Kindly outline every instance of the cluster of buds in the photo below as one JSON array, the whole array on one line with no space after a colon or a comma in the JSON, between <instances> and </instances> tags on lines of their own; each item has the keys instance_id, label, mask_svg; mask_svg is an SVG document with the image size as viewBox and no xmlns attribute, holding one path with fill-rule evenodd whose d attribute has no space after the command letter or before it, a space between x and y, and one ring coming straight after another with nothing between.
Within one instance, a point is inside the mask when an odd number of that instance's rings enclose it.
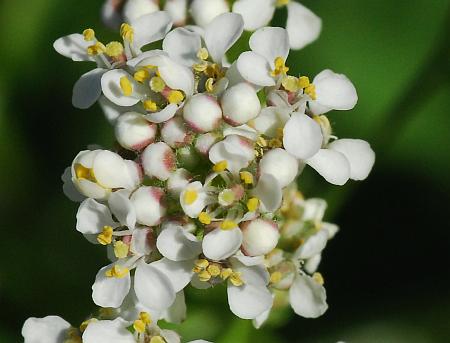
<instances>
[{"instance_id":1,"label":"cluster of buds","mask_svg":"<svg viewBox=\"0 0 450 343\"><path fill-rule=\"evenodd\" d=\"M53 44L57 52L76 61L94 61L98 66L82 76L74 86L73 105L79 108L88 108L98 101L114 129L119 148L114 151L100 149L80 151L63 175L65 195L79 204L76 228L89 242L105 246L110 262L98 271L92 287L92 300L101 308L100 314L89 319L76 329L59 317L30 318L24 326L23 333L26 343L98 342L180 342L179 335L156 326L159 319L180 324L186 316L185 288L190 286L200 289L225 285L230 309L238 317L252 320L259 328L268 317L273 305L289 303L298 315L309 318L321 316L327 308L323 277L317 270L324 247L337 231L337 226L322 222L326 205L324 199L305 200L295 184L307 164L332 184L343 185L350 179L364 180L374 164L375 155L367 142L356 139L339 139L333 135L327 111L352 109L357 103L356 89L347 77L327 69L311 79L305 75L291 75L286 64L290 48L299 46L299 35L320 29L320 19L289 24L295 14L316 17L297 3L286 1L263 1L267 6L262 18L255 18L255 0L235 0L232 13L225 1L192 1L190 12L198 26L172 27L175 15L170 11L159 11L156 1L128 1L120 6L127 21L120 26L121 41L102 43L91 28L59 39ZM246 29L256 29L249 41L250 51L242 52L235 61L228 61L226 54ZM289 5L288 30L277 27L259 27L270 21L276 6ZM168 1L165 6L180 6L178 14L187 12L186 1ZM147 49L148 44L160 41L163 49ZM310 31L298 32L298 25L310 25ZM302 37L304 44L313 37Z\"/></svg>"}]
</instances>

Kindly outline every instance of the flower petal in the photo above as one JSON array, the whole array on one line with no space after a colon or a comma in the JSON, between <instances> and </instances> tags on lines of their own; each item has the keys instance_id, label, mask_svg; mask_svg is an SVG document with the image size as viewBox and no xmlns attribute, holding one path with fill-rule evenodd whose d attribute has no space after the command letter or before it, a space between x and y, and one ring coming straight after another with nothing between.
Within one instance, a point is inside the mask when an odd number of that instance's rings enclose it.
<instances>
[{"instance_id":1,"label":"flower petal","mask_svg":"<svg viewBox=\"0 0 450 343\"><path fill-rule=\"evenodd\" d=\"M59 38L55 41L53 45L54 49L60 54L66 57L70 58L74 61L93 61L93 58L87 54L87 48L94 43L87 41L85 41L83 35L76 33Z\"/></svg>"},{"instance_id":2,"label":"flower petal","mask_svg":"<svg viewBox=\"0 0 450 343\"><path fill-rule=\"evenodd\" d=\"M281 188L283 188L290 184L295 178L298 173L299 163L297 159L290 154L286 150L280 148L276 148L266 152L260 162L259 166L261 174L269 174L275 177L278 181Z\"/></svg>"},{"instance_id":3,"label":"flower petal","mask_svg":"<svg viewBox=\"0 0 450 343\"><path fill-rule=\"evenodd\" d=\"M134 31L134 38L133 43L138 50L145 45L163 39L172 26L172 22L170 17L167 12L161 11L157 11L140 17L134 21L131 22L131 26L133 27Z\"/></svg>"},{"instance_id":4,"label":"flower petal","mask_svg":"<svg viewBox=\"0 0 450 343\"><path fill-rule=\"evenodd\" d=\"M174 117L179 107L175 104L170 104L160 111L154 113L150 113L144 116L147 121L154 123L160 123L165 122L169 120Z\"/></svg>"},{"instance_id":5,"label":"flower petal","mask_svg":"<svg viewBox=\"0 0 450 343\"><path fill-rule=\"evenodd\" d=\"M218 261L225 259L233 255L240 247L242 243L242 231L237 227L230 230L223 230L219 228L214 230L206 235L205 236L202 243L203 251L204 255L208 258Z\"/></svg>"},{"instance_id":6,"label":"flower petal","mask_svg":"<svg viewBox=\"0 0 450 343\"><path fill-rule=\"evenodd\" d=\"M96 156L92 168L96 179L99 184L106 188L130 188L134 186L134 182L131 176L127 165L122 157L117 154L107 150L101 150Z\"/></svg>"},{"instance_id":7,"label":"flower petal","mask_svg":"<svg viewBox=\"0 0 450 343\"><path fill-rule=\"evenodd\" d=\"M186 318L186 309L187 311L185 300L184 292L182 291L181 291L177 293L176 298L174 302L170 308L165 311L162 315L162 319L163 318L170 323L179 324L181 324Z\"/></svg>"},{"instance_id":8,"label":"flower petal","mask_svg":"<svg viewBox=\"0 0 450 343\"><path fill-rule=\"evenodd\" d=\"M160 253L167 258L173 261L183 261L195 258L201 253L201 243L197 241L196 237L189 233L180 226L173 225L169 225L162 230L157 239L157 247Z\"/></svg>"},{"instance_id":9,"label":"flower petal","mask_svg":"<svg viewBox=\"0 0 450 343\"><path fill-rule=\"evenodd\" d=\"M128 323L120 318L113 320L102 320L90 322L87 327L83 334L82 338L84 343L136 343L132 333L127 330Z\"/></svg>"},{"instance_id":10,"label":"flower petal","mask_svg":"<svg viewBox=\"0 0 450 343\"><path fill-rule=\"evenodd\" d=\"M120 69L116 69L107 72L102 76L101 81L101 86L103 93L107 99L117 105L122 106L132 106L139 102L139 98L132 95L130 96L125 96L120 86L120 81L122 77L127 77L130 81L133 87L133 91L138 86L137 82L132 78L132 76L125 71Z\"/></svg>"},{"instance_id":11,"label":"flower petal","mask_svg":"<svg viewBox=\"0 0 450 343\"><path fill-rule=\"evenodd\" d=\"M326 302L326 293L325 288L310 277L306 275L298 275L295 279L289 291L289 297L291 305L295 313L306 318L316 318L322 315L327 310L328 306Z\"/></svg>"},{"instance_id":12,"label":"flower petal","mask_svg":"<svg viewBox=\"0 0 450 343\"><path fill-rule=\"evenodd\" d=\"M111 213L108 207L95 201L94 199L88 198L83 201L80 205L76 216L77 220L76 226L76 230L84 234L97 234L101 232L104 226L109 226L114 227L118 225L113 221Z\"/></svg>"},{"instance_id":13,"label":"flower petal","mask_svg":"<svg viewBox=\"0 0 450 343\"><path fill-rule=\"evenodd\" d=\"M58 343L63 342L66 337L68 329L72 326L68 322L61 318L57 316L48 316L43 318L39 318L31 317L26 320L22 328L21 334L24 338L24 343Z\"/></svg>"},{"instance_id":14,"label":"flower petal","mask_svg":"<svg viewBox=\"0 0 450 343\"><path fill-rule=\"evenodd\" d=\"M108 200L108 204L112 212L117 219L122 225L126 226L131 229L134 229L136 222L136 213L133 205L129 198L131 192L127 190L120 190L112 193Z\"/></svg>"},{"instance_id":15,"label":"flower petal","mask_svg":"<svg viewBox=\"0 0 450 343\"><path fill-rule=\"evenodd\" d=\"M321 252L325 247L327 243L328 239L328 234L325 230L321 230L308 238L305 243L298 248L295 253L295 257L301 259L308 259Z\"/></svg>"},{"instance_id":16,"label":"flower petal","mask_svg":"<svg viewBox=\"0 0 450 343\"><path fill-rule=\"evenodd\" d=\"M345 184L348 180L350 176L350 165L346 157L340 152L329 149L320 149L314 156L305 161L306 163L314 169L329 182L336 185L341 185Z\"/></svg>"},{"instance_id":17,"label":"flower petal","mask_svg":"<svg viewBox=\"0 0 450 343\"><path fill-rule=\"evenodd\" d=\"M191 66L198 62L197 54L201 47L201 38L198 34L188 30L184 28L176 28L167 34L163 42L163 50L175 61L186 66Z\"/></svg>"},{"instance_id":18,"label":"flower petal","mask_svg":"<svg viewBox=\"0 0 450 343\"><path fill-rule=\"evenodd\" d=\"M107 70L102 68L96 68L82 75L79 80L75 84L73 90L72 99L72 103L74 107L81 109L86 109L92 106L99 98L101 94L101 79L103 75Z\"/></svg>"},{"instance_id":19,"label":"flower petal","mask_svg":"<svg viewBox=\"0 0 450 343\"><path fill-rule=\"evenodd\" d=\"M113 263L100 269L96 276L95 282L92 287L92 297L95 304L102 307L109 307L116 308L120 307L125 297L128 293L130 289L131 285L131 278L128 272L123 278L109 277L104 274L113 267L117 263Z\"/></svg>"},{"instance_id":20,"label":"flower petal","mask_svg":"<svg viewBox=\"0 0 450 343\"><path fill-rule=\"evenodd\" d=\"M232 10L235 13L242 15L245 24L244 25L245 30L249 31L253 31L268 24L271 20L274 14L275 8L272 0L239 0L234 2Z\"/></svg>"},{"instance_id":21,"label":"flower petal","mask_svg":"<svg viewBox=\"0 0 450 343\"><path fill-rule=\"evenodd\" d=\"M253 52L257 53L265 58L269 62L272 69L274 69L274 63L276 58L281 57L285 62L289 53L289 37L287 32L285 29L278 27L263 27L252 34L249 43L250 47Z\"/></svg>"},{"instance_id":22,"label":"flower petal","mask_svg":"<svg viewBox=\"0 0 450 343\"><path fill-rule=\"evenodd\" d=\"M175 292L179 292L185 288L190 282L194 273L192 270L194 265L193 260L187 261L180 261L178 262L172 261L166 258L163 258L155 262L151 263L151 266L155 268L165 275L170 281L173 288Z\"/></svg>"},{"instance_id":23,"label":"flower petal","mask_svg":"<svg viewBox=\"0 0 450 343\"><path fill-rule=\"evenodd\" d=\"M262 174L259 179L257 186L253 189L252 194L258 198L260 202L260 210L263 212L273 212L277 210L281 206L282 196L282 189L277 179L273 175L269 174Z\"/></svg>"},{"instance_id":24,"label":"flower petal","mask_svg":"<svg viewBox=\"0 0 450 343\"><path fill-rule=\"evenodd\" d=\"M271 70L271 67L268 61L262 56L253 52L249 51L241 54L237 61L237 69L240 75L246 80L256 85L261 86L274 86L275 82L270 74Z\"/></svg>"},{"instance_id":25,"label":"flower petal","mask_svg":"<svg viewBox=\"0 0 450 343\"><path fill-rule=\"evenodd\" d=\"M273 299L271 294L267 287L265 286L249 284L245 284L239 287L235 286L228 282L227 290L229 306L232 312L237 316L243 319L254 319L271 308L273 303Z\"/></svg>"},{"instance_id":26,"label":"flower petal","mask_svg":"<svg viewBox=\"0 0 450 343\"><path fill-rule=\"evenodd\" d=\"M287 5L288 15L286 26L286 28L289 34L289 39L291 48L296 50L301 49L317 39L320 34L322 24L321 19L310 10L304 6L297 2L292 1Z\"/></svg>"}]
</instances>

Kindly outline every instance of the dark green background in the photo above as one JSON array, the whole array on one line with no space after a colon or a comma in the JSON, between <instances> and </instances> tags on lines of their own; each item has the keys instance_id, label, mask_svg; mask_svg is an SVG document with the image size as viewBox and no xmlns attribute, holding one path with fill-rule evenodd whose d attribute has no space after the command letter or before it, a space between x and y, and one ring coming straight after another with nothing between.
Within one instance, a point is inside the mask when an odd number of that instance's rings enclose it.
<instances>
[{"instance_id":1,"label":"dark green background","mask_svg":"<svg viewBox=\"0 0 450 343\"><path fill-rule=\"evenodd\" d=\"M188 320L180 329L186 339L205 338L220 342L371 342L450 342L449 218L450 165L449 140L450 119L449 76L449 2L445 0L376 1L346 0L304 0L305 4L322 17L324 23L321 38L312 45L290 56L289 63L294 71L313 76L326 67L345 74L356 84L360 101L354 111L330 113L337 136L362 138L370 141L377 154L376 166L367 181L339 187L329 185L310 170L302 176L300 184L307 196L323 196L331 202L327 219L340 224L341 232L328 246L320 269L325 277L330 309L321 319L308 320L293 316L290 311L278 313L264 329L255 332L249 322L231 319L223 288L204 293L193 292L188 295ZM79 76L90 68L89 64L71 62L53 52L52 43L57 38L92 26L105 41L116 36L101 27L99 20L100 1L78 0L11 0L0 3L1 61L0 84L0 207L1 211L0 270L0 342L20 342L19 334L22 323L29 316L60 315L77 325L93 308L90 288L98 268L107 262L103 248L89 244L74 230L76 207L62 193L60 175L78 151L93 143L111 147L113 135L98 106L84 112L71 107L71 88ZM286 15L281 11L275 19L279 24Z\"/></svg>"}]
</instances>

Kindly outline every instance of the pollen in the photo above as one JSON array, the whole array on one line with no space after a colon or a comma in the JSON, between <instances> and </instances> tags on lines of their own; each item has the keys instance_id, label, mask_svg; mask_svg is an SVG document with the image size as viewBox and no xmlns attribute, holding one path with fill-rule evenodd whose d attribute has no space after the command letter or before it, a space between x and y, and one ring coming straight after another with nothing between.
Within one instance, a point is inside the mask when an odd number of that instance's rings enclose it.
<instances>
[{"instance_id":1,"label":"pollen","mask_svg":"<svg viewBox=\"0 0 450 343\"><path fill-rule=\"evenodd\" d=\"M131 82L127 76L124 76L120 78L120 87L122 91L125 96L130 96L133 92L133 87Z\"/></svg>"},{"instance_id":2,"label":"pollen","mask_svg":"<svg viewBox=\"0 0 450 343\"><path fill-rule=\"evenodd\" d=\"M213 166L213 171L219 173L219 172L223 172L228 166L228 164L226 160L224 160L217 163Z\"/></svg>"},{"instance_id":3,"label":"pollen","mask_svg":"<svg viewBox=\"0 0 450 343\"><path fill-rule=\"evenodd\" d=\"M140 317L139 315L140 320L144 322L146 324L151 324L152 322L150 314L146 312L140 312Z\"/></svg>"},{"instance_id":4,"label":"pollen","mask_svg":"<svg viewBox=\"0 0 450 343\"><path fill-rule=\"evenodd\" d=\"M74 168L75 172L76 178L81 180L83 179L88 180L94 182L96 182L95 176L92 168L87 168L85 167L81 164L75 164Z\"/></svg>"},{"instance_id":5,"label":"pollen","mask_svg":"<svg viewBox=\"0 0 450 343\"><path fill-rule=\"evenodd\" d=\"M297 78L293 76L285 76L282 80L282 85L284 88L285 89L290 92L297 92L299 89L299 83Z\"/></svg>"},{"instance_id":6,"label":"pollen","mask_svg":"<svg viewBox=\"0 0 450 343\"><path fill-rule=\"evenodd\" d=\"M89 28L83 31L83 36L85 41L90 41L94 40L95 36L95 31L93 29Z\"/></svg>"},{"instance_id":7,"label":"pollen","mask_svg":"<svg viewBox=\"0 0 450 343\"><path fill-rule=\"evenodd\" d=\"M103 229L102 233L101 233L97 236L97 240L100 244L105 245L107 245L111 243L112 242L113 232L113 228L110 226L104 226Z\"/></svg>"},{"instance_id":8,"label":"pollen","mask_svg":"<svg viewBox=\"0 0 450 343\"><path fill-rule=\"evenodd\" d=\"M209 265L209 261L205 259L199 259L195 261L195 266L200 268L203 269L207 268Z\"/></svg>"},{"instance_id":9,"label":"pollen","mask_svg":"<svg viewBox=\"0 0 450 343\"><path fill-rule=\"evenodd\" d=\"M111 57L115 58L120 56L122 55L124 50L123 46L120 42L114 41L112 41L106 45L106 54Z\"/></svg>"},{"instance_id":10,"label":"pollen","mask_svg":"<svg viewBox=\"0 0 450 343\"><path fill-rule=\"evenodd\" d=\"M162 78L158 76L154 76L150 81L150 87L152 91L159 93L163 91L166 86L166 85Z\"/></svg>"},{"instance_id":11,"label":"pollen","mask_svg":"<svg viewBox=\"0 0 450 343\"><path fill-rule=\"evenodd\" d=\"M313 280L318 284L321 285L325 284L324 283L324 279L322 275L320 274L322 273L317 272L312 275Z\"/></svg>"},{"instance_id":12,"label":"pollen","mask_svg":"<svg viewBox=\"0 0 450 343\"><path fill-rule=\"evenodd\" d=\"M299 76L298 83L298 87L301 88L305 88L309 86L310 84L310 82L309 77L305 76L301 76L300 78Z\"/></svg>"},{"instance_id":13,"label":"pollen","mask_svg":"<svg viewBox=\"0 0 450 343\"><path fill-rule=\"evenodd\" d=\"M209 214L205 212L201 212L198 218L199 220L202 224L209 225L211 222L211 218Z\"/></svg>"},{"instance_id":14,"label":"pollen","mask_svg":"<svg viewBox=\"0 0 450 343\"><path fill-rule=\"evenodd\" d=\"M151 76L148 70L144 69L139 69L134 75L134 79L139 82L142 83Z\"/></svg>"},{"instance_id":15,"label":"pollen","mask_svg":"<svg viewBox=\"0 0 450 343\"><path fill-rule=\"evenodd\" d=\"M181 103L184 99L184 96L182 92L178 90L171 90L167 98L168 102L171 104L177 104Z\"/></svg>"},{"instance_id":16,"label":"pollen","mask_svg":"<svg viewBox=\"0 0 450 343\"><path fill-rule=\"evenodd\" d=\"M224 280L228 279L232 274L233 272L231 268L223 268L221 272L220 277Z\"/></svg>"},{"instance_id":17,"label":"pollen","mask_svg":"<svg viewBox=\"0 0 450 343\"><path fill-rule=\"evenodd\" d=\"M276 0L276 5L277 7L281 7L285 6L289 4L290 0Z\"/></svg>"},{"instance_id":18,"label":"pollen","mask_svg":"<svg viewBox=\"0 0 450 343\"><path fill-rule=\"evenodd\" d=\"M246 184L253 184L254 180L253 176L250 172L246 171L242 171L241 173L240 171L240 177L242 181Z\"/></svg>"},{"instance_id":19,"label":"pollen","mask_svg":"<svg viewBox=\"0 0 450 343\"><path fill-rule=\"evenodd\" d=\"M239 272L232 272L232 273L229 278L231 283L233 284L233 285L238 287L243 285L244 283L244 282L241 277L242 274Z\"/></svg>"},{"instance_id":20,"label":"pollen","mask_svg":"<svg viewBox=\"0 0 450 343\"><path fill-rule=\"evenodd\" d=\"M106 48L104 44L100 42L96 42L96 43L92 45L87 48L87 53L92 56L98 55L106 52Z\"/></svg>"},{"instance_id":21,"label":"pollen","mask_svg":"<svg viewBox=\"0 0 450 343\"><path fill-rule=\"evenodd\" d=\"M206 82L205 83L205 88L207 92L212 93L214 90L214 79L212 78L208 78Z\"/></svg>"},{"instance_id":22,"label":"pollen","mask_svg":"<svg viewBox=\"0 0 450 343\"><path fill-rule=\"evenodd\" d=\"M259 199L255 197L251 198L247 201L247 204L246 204L249 211L252 212L256 211L259 205Z\"/></svg>"},{"instance_id":23,"label":"pollen","mask_svg":"<svg viewBox=\"0 0 450 343\"><path fill-rule=\"evenodd\" d=\"M136 332L140 333L144 333L146 328L146 325L142 320L138 319L139 320L135 320L133 324L133 328L134 328Z\"/></svg>"},{"instance_id":24,"label":"pollen","mask_svg":"<svg viewBox=\"0 0 450 343\"><path fill-rule=\"evenodd\" d=\"M208 50L205 48L201 48L197 53L197 57L201 60L207 60L209 56Z\"/></svg>"},{"instance_id":25,"label":"pollen","mask_svg":"<svg viewBox=\"0 0 450 343\"><path fill-rule=\"evenodd\" d=\"M184 201L187 205L191 205L192 204L196 201L198 197L198 193L197 191L192 189L189 189L185 192L184 197Z\"/></svg>"},{"instance_id":26,"label":"pollen","mask_svg":"<svg viewBox=\"0 0 450 343\"><path fill-rule=\"evenodd\" d=\"M271 72L271 76L275 77L281 75L286 75L286 74L289 70L289 68L285 65L285 61L283 57L277 57L274 62L275 66L275 69Z\"/></svg>"},{"instance_id":27,"label":"pollen","mask_svg":"<svg viewBox=\"0 0 450 343\"><path fill-rule=\"evenodd\" d=\"M221 273L221 267L220 265L216 263L211 263L207 268L207 270L212 277L216 277L220 275Z\"/></svg>"},{"instance_id":28,"label":"pollen","mask_svg":"<svg viewBox=\"0 0 450 343\"><path fill-rule=\"evenodd\" d=\"M105 272L105 276L109 277L122 278L129 274L129 269L125 267L122 267L118 265L114 265L113 267Z\"/></svg>"},{"instance_id":29,"label":"pollen","mask_svg":"<svg viewBox=\"0 0 450 343\"><path fill-rule=\"evenodd\" d=\"M199 273L198 272L198 277L200 281L206 282L210 280L212 276L211 275L207 270L204 270Z\"/></svg>"},{"instance_id":30,"label":"pollen","mask_svg":"<svg viewBox=\"0 0 450 343\"><path fill-rule=\"evenodd\" d=\"M208 63L204 62L200 63L198 63L193 65L193 69L198 72L202 73L203 72L207 69L208 65Z\"/></svg>"},{"instance_id":31,"label":"pollen","mask_svg":"<svg viewBox=\"0 0 450 343\"><path fill-rule=\"evenodd\" d=\"M220 228L223 230L231 230L237 227L237 225L234 221L230 220L225 220L221 223Z\"/></svg>"},{"instance_id":32,"label":"pollen","mask_svg":"<svg viewBox=\"0 0 450 343\"><path fill-rule=\"evenodd\" d=\"M310 84L309 86L304 89L305 94L306 94L310 96L312 100L316 100L317 99L315 87L313 84Z\"/></svg>"},{"instance_id":33,"label":"pollen","mask_svg":"<svg viewBox=\"0 0 450 343\"><path fill-rule=\"evenodd\" d=\"M129 252L129 246L121 241L116 241L114 244L114 253L117 258L126 258Z\"/></svg>"},{"instance_id":34,"label":"pollen","mask_svg":"<svg viewBox=\"0 0 450 343\"><path fill-rule=\"evenodd\" d=\"M129 41L129 42L133 42L134 34L134 29L128 24L127 23L123 23L120 28L120 33L123 39Z\"/></svg>"},{"instance_id":35,"label":"pollen","mask_svg":"<svg viewBox=\"0 0 450 343\"><path fill-rule=\"evenodd\" d=\"M157 105L154 101L150 100L145 100L143 103L145 110L152 112L156 112L158 110L158 106Z\"/></svg>"}]
</instances>

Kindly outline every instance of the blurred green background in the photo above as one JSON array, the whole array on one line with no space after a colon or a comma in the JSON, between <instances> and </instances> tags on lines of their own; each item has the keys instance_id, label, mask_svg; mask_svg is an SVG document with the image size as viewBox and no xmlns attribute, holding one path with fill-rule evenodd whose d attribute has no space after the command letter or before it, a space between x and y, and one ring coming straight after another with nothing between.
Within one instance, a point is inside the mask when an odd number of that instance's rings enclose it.
<instances>
[{"instance_id":1,"label":"blurred green background","mask_svg":"<svg viewBox=\"0 0 450 343\"><path fill-rule=\"evenodd\" d=\"M294 71L313 76L326 67L345 74L356 84L360 100L354 111L329 114L337 136L368 139L377 153L377 161L371 176L364 182L334 188L308 170L299 183L308 197L323 196L331 202L326 218L339 224L341 231L328 246L320 269L325 278L330 308L321 319L307 320L295 316L289 311L279 313L260 331L253 330L250 322L233 319L228 309L223 288L205 293L192 292L188 294L188 320L180 329L186 339L203 338L221 342L379 342L450 342L449 212L450 204L450 169L449 0L368 0L306 0L302 2L324 19L323 31L319 41L290 56L289 63ZM28 316L60 315L76 325L93 309L90 288L97 270L106 263L104 248L88 244L74 229L77 205L64 198L59 177L78 151L93 143L111 147L114 134L97 106L85 112L71 107L71 88L78 77L90 68L89 64L71 62L53 52L52 43L57 38L92 26L105 41L116 37L99 22L100 1L76 0L15 0L0 2L0 31L2 35L0 85L0 134L1 230L0 251L3 261L0 265L0 342L20 342L20 326ZM281 10L274 23L282 23L286 14Z\"/></svg>"}]
</instances>

